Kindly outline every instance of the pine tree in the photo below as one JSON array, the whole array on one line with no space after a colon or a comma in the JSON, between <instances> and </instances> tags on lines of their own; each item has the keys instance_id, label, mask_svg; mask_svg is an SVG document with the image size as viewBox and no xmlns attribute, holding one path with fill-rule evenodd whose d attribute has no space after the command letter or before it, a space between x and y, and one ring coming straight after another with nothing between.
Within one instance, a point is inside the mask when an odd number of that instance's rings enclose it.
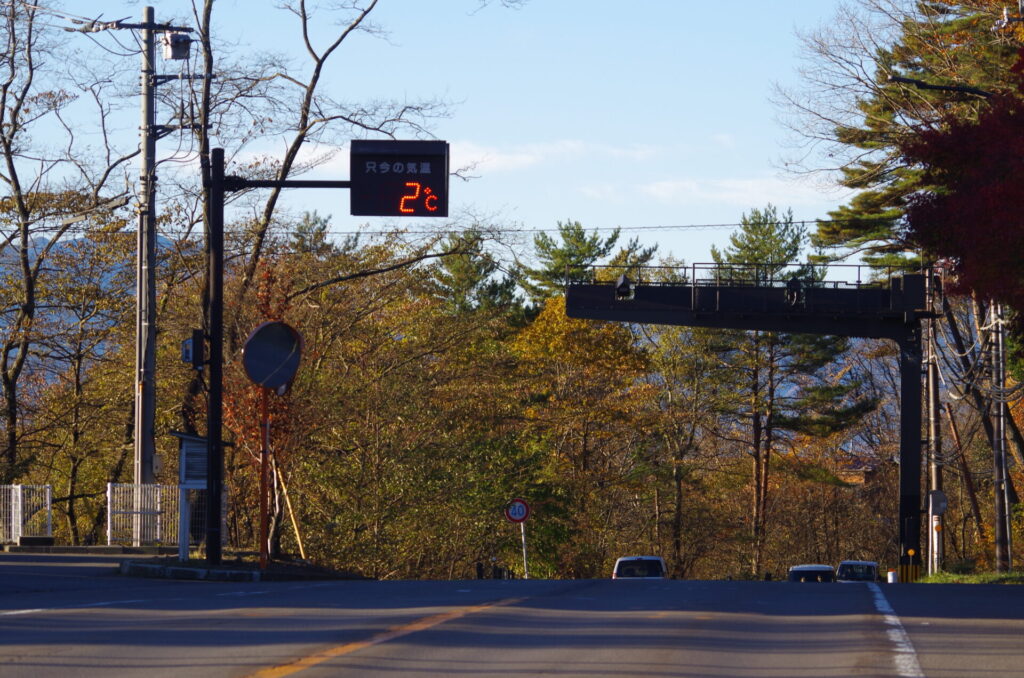
<instances>
[{"instance_id":1,"label":"pine tree","mask_svg":"<svg viewBox=\"0 0 1024 678\"><path fill-rule=\"evenodd\" d=\"M932 86L997 91L1007 89L1016 46L991 30L1004 4L988 0L965 2L926 1L882 6L874 0L859 0L864 22L852 19L845 28L835 28L806 40L811 61L818 67L809 79L810 102L787 96L789 103L816 121L815 129L831 143L833 156L846 157L839 168L841 185L857 191L848 203L829 213L830 220L821 220L811 238L813 246L861 253L865 262L883 265L901 263L916 244L908 239L902 217L907 199L923 187L921 172L904 154L899 145L922 130L941 126L944 115L963 120L973 120L984 105L984 98L962 91L926 89L892 78L909 78ZM889 45L873 34L879 22L896 35ZM849 102L846 107L834 103L838 100Z\"/></svg>"},{"instance_id":2,"label":"pine tree","mask_svg":"<svg viewBox=\"0 0 1024 678\"><path fill-rule=\"evenodd\" d=\"M620 235L619 228L612 232L607 238L603 239L595 232L588 235L580 221L557 222L560 242L545 233L540 233L534 237L535 255L541 265L535 268L525 267L523 285L534 304L559 293L567 282L586 279L590 274L589 269L612 251Z\"/></svg>"},{"instance_id":3,"label":"pine tree","mask_svg":"<svg viewBox=\"0 0 1024 678\"><path fill-rule=\"evenodd\" d=\"M331 215L322 216L315 210L311 212L304 212L290 235L292 249L297 252L315 256L326 256L336 251L335 247L329 242L328 238Z\"/></svg>"},{"instance_id":4,"label":"pine tree","mask_svg":"<svg viewBox=\"0 0 1024 678\"><path fill-rule=\"evenodd\" d=\"M521 315L522 305L516 294L516 284L512 275L501 275L499 262L485 250L482 233L476 229L469 229L449 238L444 247L445 251L458 251L467 253L444 257L432 271L438 288L437 294L443 299L446 306L455 314L467 313L480 310L491 311L500 310L515 316Z\"/></svg>"},{"instance_id":5,"label":"pine tree","mask_svg":"<svg viewBox=\"0 0 1024 678\"><path fill-rule=\"evenodd\" d=\"M621 230L617 228L604 240L595 232L588 235L580 221L557 222L561 243L544 233L538 234L534 240L535 254L541 266L534 268L525 268L523 286L534 303L540 305L546 299L559 294L568 282L586 280L593 276L592 268L606 258L612 256L604 265L624 270L646 265L652 260L657 250L657 246L643 247L635 237L612 255Z\"/></svg>"},{"instance_id":6,"label":"pine tree","mask_svg":"<svg viewBox=\"0 0 1024 678\"><path fill-rule=\"evenodd\" d=\"M738 437L752 460L752 503L751 508L752 574L759 575L768 525L768 496L772 456L792 441L795 432L825 436L852 425L875 404L855 398L857 384L838 377L827 370L848 348L848 340L843 337L789 334L759 331L722 333L717 349L718 357L728 374L730 399L723 404L724 423L723 434L729 437ZM806 237L804 228L794 222L791 210L781 215L774 206L769 205L763 210L754 209L742 218L740 231L730 237L730 245L724 250L712 249L714 261L724 267L740 267L747 284L769 285L778 280L789 262L796 261L802 253ZM797 275L803 278L814 271L805 265Z\"/></svg>"}]
</instances>

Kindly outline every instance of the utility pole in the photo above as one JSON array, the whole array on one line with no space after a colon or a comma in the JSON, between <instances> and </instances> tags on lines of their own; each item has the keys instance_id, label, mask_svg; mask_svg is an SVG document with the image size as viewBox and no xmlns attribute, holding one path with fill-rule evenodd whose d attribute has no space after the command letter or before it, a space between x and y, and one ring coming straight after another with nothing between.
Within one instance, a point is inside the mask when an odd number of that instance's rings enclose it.
<instances>
[{"instance_id":1,"label":"utility pole","mask_svg":"<svg viewBox=\"0 0 1024 678\"><path fill-rule=\"evenodd\" d=\"M1005 368L1004 333L1001 305L992 300L990 304L988 328L991 335L991 366L992 402L995 409L994 416L996 421L993 444L993 473L995 504L995 519L994 532L996 568L997 572L1008 572L1012 566L1010 536L1010 504L1008 492L1006 453Z\"/></svg>"},{"instance_id":2,"label":"utility pole","mask_svg":"<svg viewBox=\"0 0 1024 678\"><path fill-rule=\"evenodd\" d=\"M134 455L135 515L133 529L133 544L140 544L142 522L140 513L141 485L154 483L155 431L155 341L156 272L155 145L160 136L173 128L155 125L156 87L164 80L191 76L158 76L155 71L155 37L157 33L169 33L173 39L168 41L170 49L164 58L187 59L189 28L155 23L153 7L148 6L143 9L143 23L133 24L120 20L108 22L71 19L79 28L64 28L70 32L94 33L109 30L141 30L142 50L141 54L140 179L137 232L136 327L136 354L134 386Z\"/></svg>"},{"instance_id":3,"label":"utility pole","mask_svg":"<svg viewBox=\"0 0 1024 678\"><path fill-rule=\"evenodd\" d=\"M1006 385L1007 381L1006 368L1006 331L1002 322L1002 305L992 300L989 304L989 319L988 326L991 339L992 373L992 404L995 409L995 438L992 442L992 468L995 497L995 570L1004 573L1013 568L1010 489L1010 483L1007 477L1007 406Z\"/></svg>"},{"instance_id":4,"label":"utility pole","mask_svg":"<svg viewBox=\"0 0 1024 678\"><path fill-rule=\"evenodd\" d=\"M928 505L929 545L928 574L935 574L943 569L944 555L944 528L942 510L937 511L933 501L936 495L940 495L943 489L943 463L941 457L940 411L937 356L936 317L931 317L928 321L927 397L928 411L928 448L930 489ZM926 280L928 304L928 309L934 309L937 294L935 277L930 271Z\"/></svg>"},{"instance_id":5,"label":"utility pole","mask_svg":"<svg viewBox=\"0 0 1024 678\"><path fill-rule=\"evenodd\" d=\"M156 286L155 169L155 93L156 89L154 11L150 5L143 9L142 40L140 157L140 186L137 236L136 333L134 455L134 483L138 485L154 483L155 425L155 324Z\"/></svg>"},{"instance_id":6,"label":"utility pole","mask_svg":"<svg viewBox=\"0 0 1024 678\"><path fill-rule=\"evenodd\" d=\"M140 29L143 46L141 56L140 181L137 236L136 335L136 348L134 410L134 481L136 485L154 483L156 384L156 271L157 267L156 226L156 141L171 128L156 125L156 89L160 82L182 76L160 76L155 72L156 33L170 33L184 39L172 42L175 47L169 54L172 59L187 58L189 28L155 23L153 6L143 8L142 24L134 25L118 22L102 27Z\"/></svg>"},{"instance_id":7,"label":"utility pole","mask_svg":"<svg viewBox=\"0 0 1024 678\"><path fill-rule=\"evenodd\" d=\"M1009 477L1009 466L1007 452L1007 421L1010 416L1008 411L1006 386L1006 328L1002 303L998 303L996 307L997 335L999 359L999 381L997 393L998 397L1000 440L1002 448L1003 482L1003 492L1006 533L1006 551L1007 571L1012 570L1012 518L1011 481Z\"/></svg>"}]
</instances>

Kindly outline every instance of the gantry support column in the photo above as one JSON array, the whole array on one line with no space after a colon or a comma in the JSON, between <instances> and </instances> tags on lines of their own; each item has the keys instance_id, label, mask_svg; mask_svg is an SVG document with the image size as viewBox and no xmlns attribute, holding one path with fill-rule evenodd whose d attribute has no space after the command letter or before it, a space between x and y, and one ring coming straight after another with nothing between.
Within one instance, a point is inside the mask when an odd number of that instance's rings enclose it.
<instances>
[{"instance_id":1,"label":"gantry support column","mask_svg":"<svg viewBox=\"0 0 1024 678\"><path fill-rule=\"evenodd\" d=\"M920 323L915 321L907 326L908 335L899 341L901 384L899 510L899 582L913 582L919 579L922 561L920 552L922 499L921 487L922 411L922 352Z\"/></svg>"}]
</instances>

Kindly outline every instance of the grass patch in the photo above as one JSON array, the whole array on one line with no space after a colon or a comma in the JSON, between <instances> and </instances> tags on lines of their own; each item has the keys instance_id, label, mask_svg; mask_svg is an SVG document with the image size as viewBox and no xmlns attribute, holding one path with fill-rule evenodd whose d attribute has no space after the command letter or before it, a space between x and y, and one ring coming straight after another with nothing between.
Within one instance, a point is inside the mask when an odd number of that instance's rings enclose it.
<instances>
[{"instance_id":1,"label":"grass patch","mask_svg":"<svg viewBox=\"0 0 1024 678\"><path fill-rule=\"evenodd\" d=\"M989 572L977 573L957 573L943 572L923 577L919 581L923 583L950 584L1024 584L1024 572L1018 572L1004 573Z\"/></svg>"}]
</instances>

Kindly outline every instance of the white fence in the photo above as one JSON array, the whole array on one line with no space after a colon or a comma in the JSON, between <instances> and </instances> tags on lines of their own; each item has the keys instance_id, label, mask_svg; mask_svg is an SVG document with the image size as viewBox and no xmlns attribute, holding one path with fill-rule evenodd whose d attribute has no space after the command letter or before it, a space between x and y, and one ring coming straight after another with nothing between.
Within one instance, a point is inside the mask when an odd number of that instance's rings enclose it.
<instances>
[{"instance_id":1,"label":"white fence","mask_svg":"<svg viewBox=\"0 0 1024 678\"><path fill-rule=\"evenodd\" d=\"M20 537L52 537L52 493L50 485L0 485L0 543L17 543Z\"/></svg>"},{"instance_id":2,"label":"white fence","mask_svg":"<svg viewBox=\"0 0 1024 678\"><path fill-rule=\"evenodd\" d=\"M206 491L202 489L182 489L178 485L136 484L116 484L110 483L107 492L107 543L137 546L164 545L178 545L179 523L189 531L189 545L197 546L205 539L206 509ZM186 503L185 522L179 510L180 497L184 497Z\"/></svg>"}]
</instances>

